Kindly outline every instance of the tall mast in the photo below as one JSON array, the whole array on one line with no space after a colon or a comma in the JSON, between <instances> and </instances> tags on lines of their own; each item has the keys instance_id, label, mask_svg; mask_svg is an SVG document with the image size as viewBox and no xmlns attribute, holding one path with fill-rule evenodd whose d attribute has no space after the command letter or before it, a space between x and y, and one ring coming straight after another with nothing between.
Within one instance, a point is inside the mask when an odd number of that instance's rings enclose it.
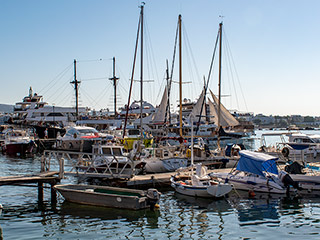
<instances>
[{"instance_id":1,"label":"tall mast","mask_svg":"<svg viewBox=\"0 0 320 240\"><path fill-rule=\"evenodd\" d=\"M117 112L116 103L117 103L116 98L117 94L116 96L117 90L117 80L118 80L120 79L116 77L115 74L115 57L113 57L113 77L108 79L113 81L114 89L114 115L117 116Z\"/></svg>"},{"instance_id":2,"label":"tall mast","mask_svg":"<svg viewBox=\"0 0 320 240\"><path fill-rule=\"evenodd\" d=\"M166 73L167 87L168 91L167 92L167 99L168 97L167 104L165 118L165 123L166 125L168 121L170 125L171 123L170 109L170 105L169 90L169 83L170 85L169 81L170 79L169 75L169 71L168 60L166 60L167 70L166 68Z\"/></svg>"},{"instance_id":3,"label":"tall mast","mask_svg":"<svg viewBox=\"0 0 320 240\"><path fill-rule=\"evenodd\" d=\"M140 79L140 115L140 135L142 139L143 133L143 125L142 127L143 122L142 118L143 114L143 18L144 2L141 6L141 23L140 21L141 26L141 30L140 35L141 33L140 46L141 54Z\"/></svg>"},{"instance_id":4,"label":"tall mast","mask_svg":"<svg viewBox=\"0 0 320 240\"><path fill-rule=\"evenodd\" d=\"M218 130L220 129L221 125L220 121L221 115L221 77L222 59L222 27L223 23L221 22L219 25L219 31L220 35L219 44L219 79L218 88L219 92L218 99ZM218 133L218 140L217 144L219 149L220 149L220 136Z\"/></svg>"},{"instance_id":5,"label":"tall mast","mask_svg":"<svg viewBox=\"0 0 320 240\"><path fill-rule=\"evenodd\" d=\"M79 113L78 110L78 87L81 81L79 81L77 80L76 71L76 59L74 59L74 80L71 82L69 83L74 84L75 93L76 103L76 117L78 118Z\"/></svg>"},{"instance_id":6,"label":"tall mast","mask_svg":"<svg viewBox=\"0 0 320 240\"><path fill-rule=\"evenodd\" d=\"M128 118L129 109L131 96L132 91L133 79L135 71L136 58L137 54L138 44L140 30L141 14L140 15L138 26L136 41L135 48L133 64L131 76L131 81L129 91L128 101L127 103L125 119L123 133L123 138L124 138L126 131L126 129Z\"/></svg>"},{"instance_id":7,"label":"tall mast","mask_svg":"<svg viewBox=\"0 0 320 240\"><path fill-rule=\"evenodd\" d=\"M180 136L181 138L183 134L182 133L182 49L181 24L181 16L180 14L178 19L179 33L179 105L180 103L179 120L180 132Z\"/></svg>"}]
</instances>

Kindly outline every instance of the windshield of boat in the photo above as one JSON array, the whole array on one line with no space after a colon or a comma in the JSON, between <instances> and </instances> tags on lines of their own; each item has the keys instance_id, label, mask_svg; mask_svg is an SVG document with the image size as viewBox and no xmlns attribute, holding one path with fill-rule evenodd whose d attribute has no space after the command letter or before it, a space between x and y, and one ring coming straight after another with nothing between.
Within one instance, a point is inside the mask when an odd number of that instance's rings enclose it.
<instances>
[{"instance_id":1,"label":"windshield of boat","mask_svg":"<svg viewBox=\"0 0 320 240\"><path fill-rule=\"evenodd\" d=\"M320 143L320 135L312 135L314 136L310 136L310 137L314 143Z\"/></svg>"},{"instance_id":2,"label":"windshield of boat","mask_svg":"<svg viewBox=\"0 0 320 240\"><path fill-rule=\"evenodd\" d=\"M94 134L99 132L95 129L78 129L78 132L82 134Z\"/></svg>"}]
</instances>

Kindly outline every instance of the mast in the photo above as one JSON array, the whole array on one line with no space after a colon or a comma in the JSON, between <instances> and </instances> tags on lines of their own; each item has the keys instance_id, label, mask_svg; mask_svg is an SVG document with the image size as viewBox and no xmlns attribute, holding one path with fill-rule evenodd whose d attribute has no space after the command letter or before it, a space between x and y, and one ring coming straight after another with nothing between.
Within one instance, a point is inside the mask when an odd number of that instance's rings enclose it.
<instances>
[{"instance_id":1,"label":"mast","mask_svg":"<svg viewBox=\"0 0 320 240\"><path fill-rule=\"evenodd\" d=\"M136 58L137 54L138 44L140 30L141 14L140 15L138 26L136 41L135 48L133 63L132 71L131 76L131 80L128 99L126 110L125 120L124 124L123 135L123 139L125 136L126 128L127 124L129 108L130 104L131 95L132 91L132 87L134 79L133 80L135 70Z\"/></svg>"},{"instance_id":2,"label":"mast","mask_svg":"<svg viewBox=\"0 0 320 240\"><path fill-rule=\"evenodd\" d=\"M219 34L220 32L219 39L219 79L218 88L219 92L218 99L218 130L220 129L221 125L221 90L221 77L222 59L222 27L223 23L221 22L219 25ZM218 133L218 142L217 140L218 149L220 149L220 136Z\"/></svg>"},{"instance_id":3,"label":"mast","mask_svg":"<svg viewBox=\"0 0 320 240\"><path fill-rule=\"evenodd\" d=\"M81 81L79 81L77 80L76 71L76 59L74 59L74 80L71 82L69 83L74 84L75 93L76 103L76 117L78 118L79 113L78 110L78 87Z\"/></svg>"},{"instance_id":4,"label":"mast","mask_svg":"<svg viewBox=\"0 0 320 240\"><path fill-rule=\"evenodd\" d=\"M168 97L166 110L165 119L165 123L166 125L168 121L170 125L171 123L170 108L169 90L169 79L170 81L169 72L168 60L166 60L167 69L166 70L166 76L167 84L168 92L167 97Z\"/></svg>"},{"instance_id":5,"label":"mast","mask_svg":"<svg viewBox=\"0 0 320 240\"><path fill-rule=\"evenodd\" d=\"M140 25L141 23L141 28L140 35L141 33L140 44L141 55L140 74L140 102L141 100L140 107L140 133L141 139L143 136L143 125L142 127L143 122L142 118L143 114L143 17L144 3L142 3L141 8L141 20Z\"/></svg>"},{"instance_id":6,"label":"mast","mask_svg":"<svg viewBox=\"0 0 320 240\"><path fill-rule=\"evenodd\" d=\"M117 101L116 98L117 94L116 96L117 90L117 80L118 80L120 79L116 77L115 74L115 57L113 57L113 77L108 79L113 81L114 89L114 113L116 117L117 115L117 110L116 105Z\"/></svg>"},{"instance_id":7,"label":"mast","mask_svg":"<svg viewBox=\"0 0 320 240\"><path fill-rule=\"evenodd\" d=\"M179 116L180 136L181 138L183 134L182 133L182 49L181 24L181 16L180 14L178 19L179 33L179 105L180 103Z\"/></svg>"}]
</instances>

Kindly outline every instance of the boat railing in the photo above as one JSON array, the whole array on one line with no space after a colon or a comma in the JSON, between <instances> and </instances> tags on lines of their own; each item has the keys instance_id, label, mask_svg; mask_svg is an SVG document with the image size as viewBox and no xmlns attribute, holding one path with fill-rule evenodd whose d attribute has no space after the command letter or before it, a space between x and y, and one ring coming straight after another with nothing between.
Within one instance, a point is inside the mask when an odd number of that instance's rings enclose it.
<instances>
[{"instance_id":1,"label":"boat railing","mask_svg":"<svg viewBox=\"0 0 320 240\"><path fill-rule=\"evenodd\" d=\"M47 172L56 170L59 174L59 178L62 179L67 175L80 176L84 178L97 178L120 179L129 179L135 175L135 171L134 163L131 159L123 157L111 156L107 156L103 154L96 154L79 152L63 151L59 151L45 150L42 155L41 160L41 172Z\"/></svg>"}]
</instances>

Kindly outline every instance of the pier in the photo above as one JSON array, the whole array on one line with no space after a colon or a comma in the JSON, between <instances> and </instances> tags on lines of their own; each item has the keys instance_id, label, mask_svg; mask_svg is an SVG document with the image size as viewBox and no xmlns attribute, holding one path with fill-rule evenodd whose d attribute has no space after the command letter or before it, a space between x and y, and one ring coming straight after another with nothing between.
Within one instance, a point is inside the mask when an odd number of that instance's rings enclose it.
<instances>
[{"instance_id":1,"label":"pier","mask_svg":"<svg viewBox=\"0 0 320 240\"><path fill-rule=\"evenodd\" d=\"M10 176L0 177L0 186L9 185L14 185L32 187L37 187L38 189L38 200L39 202L43 202L43 194L44 184L50 184L51 192L51 202L54 203L56 202L56 190L52 187L60 181L59 177L56 176L58 172L45 172L47 173L42 173L30 175L20 176Z\"/></svg>"}]
</instances>

